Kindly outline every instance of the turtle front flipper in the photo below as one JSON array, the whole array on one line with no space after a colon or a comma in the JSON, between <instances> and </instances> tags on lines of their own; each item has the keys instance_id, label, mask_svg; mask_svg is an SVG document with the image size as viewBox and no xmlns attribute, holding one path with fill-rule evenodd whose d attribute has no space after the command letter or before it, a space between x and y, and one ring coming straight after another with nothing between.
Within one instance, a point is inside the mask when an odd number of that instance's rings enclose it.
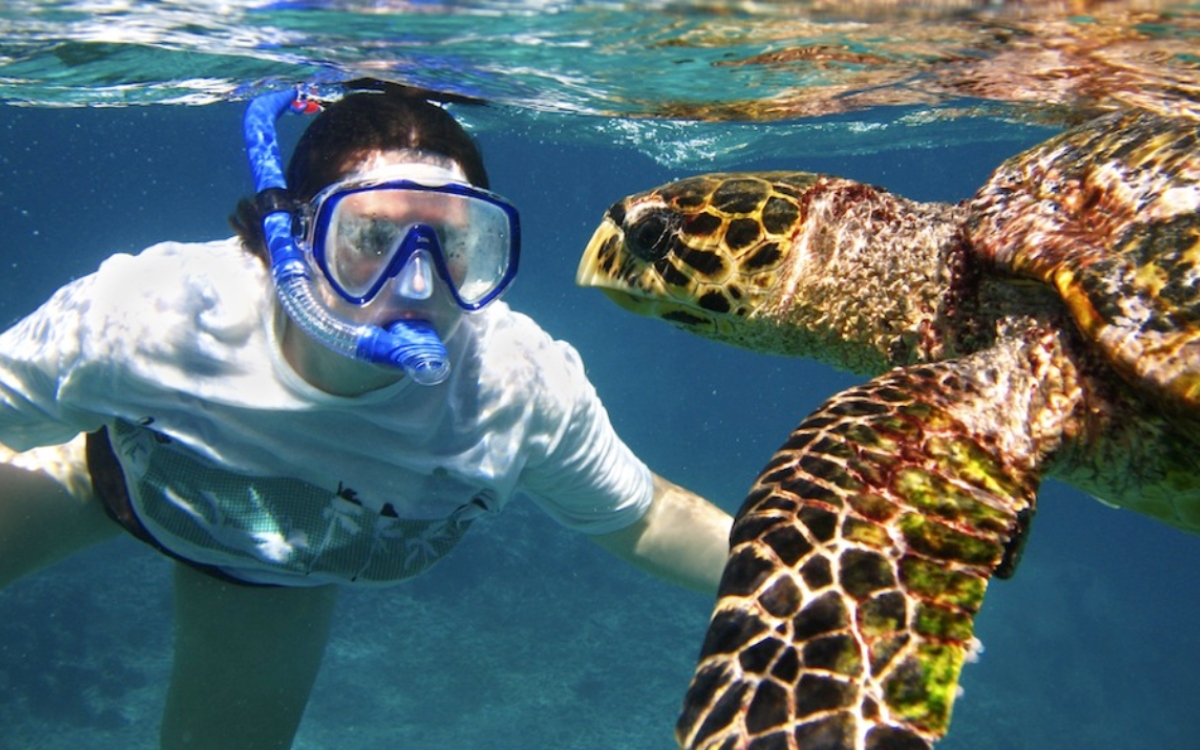
<instances>
[{"instance_id":1,"label":"turtle front flipper","mask_svg":"<svg viewBox=\"0 0 1200 750\"><path fill-rule=\"evenodd\" d=\"M991 576L1010 574L1034 503L1042 460L1007 439L1034 410L994 396L996 363L966 360L897 370L832 398L794 431L756 481L736 520L719 598L677 728L677 740L688 750L749 748L803 750L926 750L947 731L961 667L973 648L973 621Z\"/></svg>"}]
</instances>

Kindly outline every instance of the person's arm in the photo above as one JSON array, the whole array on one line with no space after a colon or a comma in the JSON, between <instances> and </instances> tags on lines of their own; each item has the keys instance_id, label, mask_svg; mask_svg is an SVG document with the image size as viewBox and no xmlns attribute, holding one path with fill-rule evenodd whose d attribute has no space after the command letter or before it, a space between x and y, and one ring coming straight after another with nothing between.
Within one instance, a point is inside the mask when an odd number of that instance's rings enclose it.
<instances>
[{"instance_id":1,"label":"person's arm","mask_svg":"<svg viewBox=\"0 0 1200 750\"><path fill-rule=\"evenodd\" d=\"M75 424L59 399L60 389L67 374L80 358L82 336L80 332L83 313L93 301L94 276L86 276L64 286L36 310L0 334L0 443L17 452L40 446L65 443L79 432L97 428L98 424Z\"/></svg>"},{"instance_id":2,"label":"person's arm","mask_svg":"<svg viewBox=\"0 0 1200 750\"><path fill-rule=\"evenodd\" d=\"M729 536L732 519L730 515L701 497L661 477L654 475L654 494L650 507L642 518L630 526L615 532L589 537L603 548L632 564L669 582L714 596L727 558Z\"/></svg>"}]
</instances>

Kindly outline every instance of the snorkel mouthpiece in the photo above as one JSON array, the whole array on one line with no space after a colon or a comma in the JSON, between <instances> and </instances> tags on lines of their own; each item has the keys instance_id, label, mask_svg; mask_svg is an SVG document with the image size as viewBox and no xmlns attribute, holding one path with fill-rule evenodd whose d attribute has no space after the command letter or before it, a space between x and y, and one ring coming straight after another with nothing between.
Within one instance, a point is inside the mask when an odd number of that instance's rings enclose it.
<instances>
[{"instance_id":1,"label":"snorkel mouthpiece","mask_svg":"<svg viewBox=\"0 0 1200 750\"><path fill-rule=\"evenodd\" d=\"M416 382L423 385L435 385L445 380L449 373L449 367L444 346L435 330L428 322L421 320L401 320L389 325L384 336L384 329L377 326L369 327L373 329L357 341L358 357L376 362L386 362L402 368Z\"/></svg>"},{"instance_id":2,"label":"snorkel mouthpiece","mask_svg":"<svg viewBox=\"0 0 1200 750\"><path fill-rule=\"evenodd\" d=\"M294 91L277 92L259 96L249 103L244 118L244 136L259 205L263 207L263 229L271 259L271 272L277 295L288 317L309 336L339 354L363 361L399 367L416 382L423 385L436 385L448 378L450 367L445 346L432 326L424 320L400 320L386 327L353 323L339 318L320 302L314 291L310 266L292 234L292 212L286 200L286 188L275 126L276 119L288 110L305 113L316 111L315 98L330 101L340 98L344 92L338 87L302 87Z\"/></svg>"}]
</instances>

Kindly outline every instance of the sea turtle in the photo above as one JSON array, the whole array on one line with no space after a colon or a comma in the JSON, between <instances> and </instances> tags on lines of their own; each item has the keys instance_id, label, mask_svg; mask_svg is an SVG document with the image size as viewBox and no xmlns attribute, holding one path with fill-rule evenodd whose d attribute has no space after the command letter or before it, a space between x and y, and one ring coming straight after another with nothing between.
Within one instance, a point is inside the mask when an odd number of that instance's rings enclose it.
<instances>
[{"instance_id":1,"label":"sea turtle","mask_svg":"<svg viewBox=\"0 0 1200 750\"><path fill-rule=\"evenodd\" d=\"M710 338L765 352L807 356L876 377L832 397L798 426L757 478L736 518L719 597L676 730L679 744L688 749L925 750L946 732L961 666L975 647L973 623L990 577L1013 573L1044 476L1055 476L1114 505L1134 509L1188 531L1200 532L1200 147L1196 121L1120 111L1075 128L1003 163L971 201L957 205L913 202L878 188L827 175L787 172L713 174L688 178L626 198L609 209L583 256L577 281L601 289L623 306Z\"/></svg>"}]
</instances>

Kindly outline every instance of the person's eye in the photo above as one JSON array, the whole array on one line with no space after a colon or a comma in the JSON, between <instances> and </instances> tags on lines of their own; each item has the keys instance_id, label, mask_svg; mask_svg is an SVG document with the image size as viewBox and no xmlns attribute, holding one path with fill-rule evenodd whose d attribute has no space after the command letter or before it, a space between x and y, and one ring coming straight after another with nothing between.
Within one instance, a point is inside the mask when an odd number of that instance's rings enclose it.
<instances>
[{"instance_id":1,"label":"person's eye","mask_svg":"<svg viewBox=\"0 0 1200 750\"><path fill-rule=\"evenodd\" d=\"M381 257L387 253L394 241L396 232L389 224L382 222L364 222L348 228L342 234L343 241L352 248L357 255L366 258L376 258Z\"/></svg>"}]
</instances>

